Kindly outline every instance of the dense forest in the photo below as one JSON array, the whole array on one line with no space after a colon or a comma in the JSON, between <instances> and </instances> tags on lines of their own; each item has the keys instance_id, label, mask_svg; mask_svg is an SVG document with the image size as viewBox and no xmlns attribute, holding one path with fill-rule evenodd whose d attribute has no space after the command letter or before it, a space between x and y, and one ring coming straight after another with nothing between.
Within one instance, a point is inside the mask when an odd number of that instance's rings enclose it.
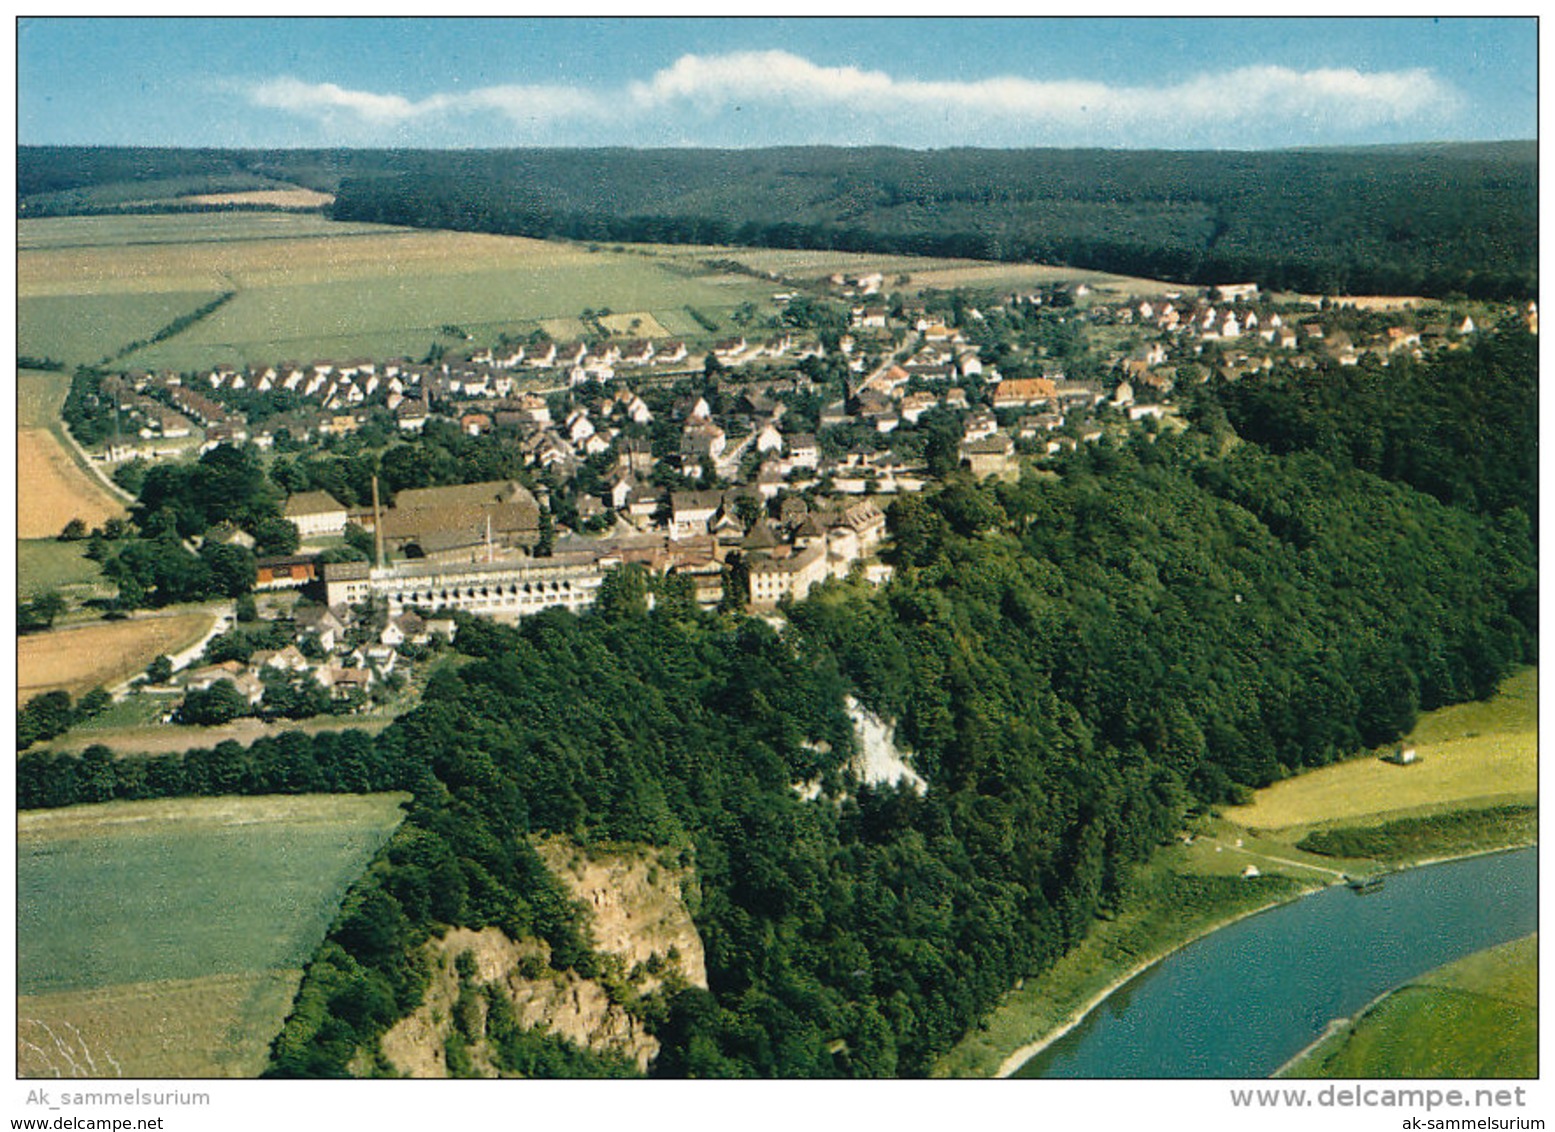
<instances>
[{"instance_id":1,"label":"dense forest","mask_svg":"<svg viewBox=\"0 0 1555 1132\"><path fill-rule=\"evenodd\" d=\"M24 755L18 773L22 805L224 789L406 789L413 794L407 820L347 898L273 1047L273 1074L316 1076L382 1068L376 1037L418 1002L428 977L422 942L451 924L546 939L553 968L598 972L586 924L536 858L529 836L552 832L586 844L648 843L695 867L710 989L676 986L630 1004L663 1045L650 1071L663 1076L869 1076L921 1074L1018 979L1046 967L1128 892L1131 869L1194 810L1401 736L1422 709L1487 694L1513 666L1535 659L1535 340L1510 327L1491 340L1429 360L1385 383L1360 374L1296 383L1278 371L1248 384L1204 386L1193 399L1189 431L1083 447L1051 477L977 483L962 473L889 505L891 584L831 583L788 611L789 627L699 609L682 580L619 570L582 617L554 609L511 628L465 616L455 645L466 659L435 674L420 705L376 737L293 739L148 761ZM843 702L849 692L895 720L929 789L863 785L847 769L855 741ZM492 1037L525 1072L608 1072L585 1057L526 1045L510 1026ZM794 785L820 779L824 797L804 800ZM1506 458L1484 458L1488 437Z\"/></svg>"},{"instance_id":2,"label":"dense forest","mask_svg":"<svg viewBox=\"0 0 1555 1132\"><path fill-rule=\"evenodd\" d=\"M1198 284L1254 280L1266 289L1336 293L1464 294L1477 298L1532 298L1537 285L1536 143L1511 142L1318 150L1239 152L838 148L816 147L747 150L257 151L98 150L22 147L17 154L22 216L134 208L114 186L153 183L202 191L226 177L244 188L285 181L336 193L331 212L338 219L574 239L818 248L1064 264Z\"/></svg>"}]
</instances>

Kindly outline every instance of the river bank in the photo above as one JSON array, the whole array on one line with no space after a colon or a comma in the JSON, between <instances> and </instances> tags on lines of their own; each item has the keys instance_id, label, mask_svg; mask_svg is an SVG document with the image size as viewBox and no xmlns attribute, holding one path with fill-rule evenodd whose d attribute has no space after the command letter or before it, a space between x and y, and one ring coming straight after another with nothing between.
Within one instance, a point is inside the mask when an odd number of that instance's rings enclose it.
<instances>
[{"instance_id":1,"label":"river bank","mask_svg":"<svg viewBox=\"0 0 1555 1132\"><path fill-rule=\"evenodd\" d=\"M1102 1030L1112 1029L1114 1035L1121 1026L1128 1028L1145 1024L1138 1021L1140 1009L1150 1010L1142 1004L1151 997L1159 998L1163 992L1147 980L1136 992L1130 992L1126 1006L1118 1006L1118 1009L1132 1009L1131 1017L1138 1018L1136 1023L1119 1023L1115 1012L1105 1017L1096 1014L1116 993L1147 972L1183 950L1192 942L1206 941L1222 931L1261 913L1297 903L1306 904L1305 897L1310 897L1337 886L1337 881L1335 885L1314 886L1273 900L1260 908L1249 908L1210 924L1201 925L1189 933L1185 930L1178 940L1162 947L1155 953L1129 969L1119 973L1103 987L1054 1025L1006 1054L992 1075L1002 1078L1019 1074L1023 1067L1095 1015ZM1478 858L1507 857L1519 850L1519 846L1509 846L1491 851L1475 851L1453 857L1437 858L1429 863L1423 861L1390 875L1389 890L1391 895L1395 884L1406 889L1416 885L1433 866L1467 865ZM1062 1060L1038 1071L1034 1076L1046 1076L1057 1065L1068 1065L1060 1075L1090 1076L1096 1069L1096 1053L1077 1053L1082 1050L1100 1050L1107 1046L1095 1046L1099 1031L1092 1031L1081 1047L1068 1043ZM1399 983L1372 983L1373 1004L1413 979L1412 972L1398 972ZM1235 1000L1222 1003L1222 1013L1218 1015L1219 1029L1224 1029L1224 1018L1236 1016ZM1362 1017L1370 1006L1363 1004L1359 1008L1348 1002L1345 1006L1345 1017L1352 1018ZM1340 1022L1340 1029L1344 1029L1345 1018L1335 1019L1317 1041L1308 1046L1309 1051L1333 1033L1333 1026ZM1372 902L1375 897L1366 896L1364 907L1371 911L1377 911L1383 906ZM1262 964L1253 963L1246 972L1247 977L1266 968L1267 960ZM1036 986L1027 988L1043 995L1043 987L1051 980L1035 980ZM1238 933L1241 944L1236 944L1237 949L1246 949L1248 940L1256 937ZM1168 1076L1176 1076L1178 1071L1158 1066L1152 1075L1164 1073ZM1182 984L1183 967L1174 963L1174 980ZM1333 969L1319 981L1342 982ZM1190 1027L1180 1035L1189 1047L1194 1045ZM1161 1046L1172 1045L1164 1031L1156 1039ZM1230 980L1223 969L1219 976L1220 981L1239 981L1242 975ZM1297 1060L1287 1056L1280 1070L1287 1068ZM1062 983L1065 971L1054 969L1053 975ZM1185 987L1176 985L1176 995L1186 994ZM1197 953L1193 960L1202 965L1202 953ZM1522 852L1530 851L1534 846L1521 846ZM1223 950L1233 946L1228 941L1221 945ZM1197 995L1189 994L1187 1000L1196 1001ZM1268 1070L1252 1070L1252 1074L1260 1074ZM1198 1076L1192 1070L1184 1076ZM1385 991L1378 992L1378 986L1386 986ZM1130 1071L1124 1070L1122 1076L1130 1076ZM1171 1065L1171 1059L1166 1059L1165 1065ZM1232 1071L1232 1076L1239 1076L1238 1071ZM1298 922L1310 913L1303 913ZM1312 982L1310 977L1299 981ZM1283 925L1283 930L1289 930L1289 925ZM1499 870L1502 865L1492 865ZM1329 900L1328 907L1335 907ZM1125 1060L1120 1064L1131 1064ZM1402 892L1399 899L1405 899ZM1118 1062L1112 1062L1115 1069Z\"/></svg>"},{"instance_id":2,"label":"river bank","mask_svg":"<svg viewBox=\"0 0 1555 1132\"><path fill-rule=\"evenodd\" d=\"M1258 913L1330 887L1346 873L1361 875L1471 857L1526 845L1536 839L1537 669L1529 666L1510 675L1491 700L1440 708L1421 717L1407 741L1420 749L1417 764L1400 768L1363 755L1259 790L1253 804L1198 820L1181 839L1159 849L1137 872L1112 918L1097 921L1085 939L1047 970L1010 990L991 1016L938 1060L934 1077L1005 1077L1075 1028L1134 979L1190 944ZM1330 857L1295 848L1312 831L1344 832L1370 834L1356 843L1360 856ZM1531 811L1531 820L1512 821L1493 812L1513 802ZM1484 795L1486 780L1512 783L1511 794ZM1411 827L1409 838L1398 837L1398 822Z\"/></svg>"},{"instance_id":3,"label":"river bank","mask_svg":"<svg viewBox=\"0 0 1555 1132\"><path fill-rule=\"evenodd\" d=\"M1234 923L1319 890L1313 889L1282 900L1277 900L1227 918L1209 926L1202 931L1174 945L1119 976L1064 1020L1060 1026L1015 1050L1001 1062L993 1076L999 1079L1009 1078L1027 1062L1072 1031L1116 992L1184 947Z\"/></svg>"}]
</instances>

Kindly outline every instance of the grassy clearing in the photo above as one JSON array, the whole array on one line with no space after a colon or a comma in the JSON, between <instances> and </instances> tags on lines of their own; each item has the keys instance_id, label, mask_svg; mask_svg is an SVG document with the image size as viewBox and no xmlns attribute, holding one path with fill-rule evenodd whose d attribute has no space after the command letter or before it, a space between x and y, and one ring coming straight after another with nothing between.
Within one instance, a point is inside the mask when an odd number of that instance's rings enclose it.
<instances>
[{"instance_id":1,"label":"grassy clearing","mask_svg":"<svg viewBox=\"0 0 1555 1132\"><path fill-rule=\"evenodd\" d=\"M1446 856L1482 852L1517 844L1531 844L1537 842L1537 806L1531 804L1487 807L1396 819L1377 826L1323 828L1310 833L1298 843L1305 850L1326 855L1362 857L1398 866Z\"/></svg>"},{"instance_id":2,"label":"grassy clearing","mask_svg":"<svg viewBox=\"0 0 1555 1132\"><path fill-rule=\"evenodd\" d=\"M25 1072L78 1071L91 1050L99 1074L128 1076L250 1074L262 1066L267 1044L284 1019L301 967L321 939L347 887L401 820L404 795L186 799L119 803L20 814L17 856L19 1037L44 1050L19 1066ZM41 1023L66 1040L61 1045L41 1043Z\"/></svg>"},{"instance_id":3,"label":"grassy clearing","mask_svg":"<svg viewBox=\"0 0 1555 1132\"><path fill-rule=\"evenodd\" d=\"M211 627L215 615L203 609L59 629L18 639L16 648L19 704L46 691L65 690L75 697L97 686L106 687L140 672L161 653L171 654L197 641Z\"/></svg>"},{"instance_id":4,"label":"grassy clearing","mask_svg":"<svg viewBox=\"0 0 1555 1132\"><path fill-rule=\"evenodd\" d=\"M629 337L660 338L668 337L670 333L658 320L653 313L646 311L632 311L623 313L618 313L603 317L599 320L612 334Z\"/></svg>"},{"instance_id":5,"label":"grassy clearing","mask_svg":"<svg viewBox=\"0 0 1555 1132\"><path fill-rule=\"evenodd\" d=\"M1046 265L974 263L970 265L931 269L913 273L911 290L960 288L1010 288L1035 287L1060 283L1085 284L1094 290L1129 295L1156 295L1182 290L1182 285L1147 279L1114 275L1102 272Z\"/></svg>"},{"instance_id":6,"label":"grassy clearing","mask_svg":"<svg viewBox=\"0 0 1555 1132\"><path fill-rule=\"evenodd\" d=\"M688 312L680 308L656 310L653 315L667 335L683 338L698 339L707 337L708 333ZM716 315L710 314L716 322L724 322L724 311L719 311Z\"/></svg>"},{"instance_id":7,"label":"grassy clearing","mask_svg":"<svg viewBox=\"0 0 1555 1132\"><path fill-rule=\"evenodd\" d=\"M1032 264L1001 263L964 259L879 255L820 250L809 250L652 246L653 253L689 266L716 259L732 260L752 270L772 273L789 280L811 282L837 274L855 277L875 272L885 277L887 288L916 293L926 289L1032 287L1064 282L1085 283L1095 290L1146 295L1181 289L1180 285L1067 267ZM904 286L895 282L904 274L909 280Z\"/></svg>"},{"instance_id":8,"label":"grassy clearing","mask_svg":"<svg viewBox=\"0 0 1555 1132\"><path fill-rule=\"evenodd\" d=\"M1396 766L1368 756L1298 776L1259 792L1252 805L1227 809L1225 817L1241 825L1264 830L1283 830L1322 824L1353 824L1354 819L1533 800L1537 790L1537 669L1528 668L1508 679L1492 701L1449 707L1424 716L1407 742L1418 751L1419 761L1411 766Z\"/></svg>"},{"instance_id":9,"label":"grassy clearing","mask_svg":"<svg viewBox=\"0 0 1555 1132\"><path fill-rule=\"evenodd\" d=\"M320 208L332 203L335 199L331 194L300 188L284 189L266 189L235 192L199 194L175 198L184 203L203 205L260 205L281 208Z\"/></svg>"},{"instance_id":10,"label":"grassy clearing","mask_svg":"<svg viewBox=\"0 0 1555 1132\"><path fill-rule=\"evenodd\" d=\"M54 590L67 597L87 598L108 592L108 587L103 584L99 564L84 557L85 542L62 543L54 539L26 539L17 541L17 592L19 600L28 600L47 590Z\"/></svg>"},{"instance_id":11,"label":"grassy clearing","mask_svg":"<svg viewBox=\"0 0 1555 1132\"><path fill-rule=\"evenodd\" d=\"M1280 1076L1303 1078L1528 1078L1538 1076L1538 956L1536 935L1469 956L1414 980L1371 1005L1358 1019L1326 1039Z\"/></svg>"}]
</instances>

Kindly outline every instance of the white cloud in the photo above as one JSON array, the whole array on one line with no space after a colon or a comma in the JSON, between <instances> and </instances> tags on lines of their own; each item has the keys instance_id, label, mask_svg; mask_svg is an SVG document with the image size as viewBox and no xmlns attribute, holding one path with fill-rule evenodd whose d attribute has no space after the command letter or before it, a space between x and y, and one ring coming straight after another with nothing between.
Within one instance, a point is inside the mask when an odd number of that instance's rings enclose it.
<instances>
[{"instance_id":1,"label":"white cloud","mask_svg":"<svg viewBox=\"0 0 1555 1132\"><path fill-rule=\"evenodd\" d=\"M348 112L370 123L395 123L433 112L447 105L447 96L435 96L417 103L398 95L348 90L331 83L308 83L292 78L281 78L255 85L250 92L251 100L258 106L281 109L304 115L329 115L339 112Z\"/></svg>"},{"instance_id":2,"label":"white cloud","mask_svg":"<svg viewBox=\"0 0 1555 1132\"><path fill-rule=\"evenodd\" d=\"M249 88L252 103L335 124L404 129L412 124L498 115L522 135L576 127L595 140L616 130L608 140L631 143L650 127L659 133L685 130L689 123L669 121L678 113L690 121L716 119L737 110L769 107L793 112L805 121L769 120L768 135L751 143L788 141L801 132L841 144L862 141L908 144L1087 144L1231 144L1251 130L1305 140L1319 130L1335 133L1451 117L1461 109L1458 94L1426 69L1367 73L1352 69L1297 70L1273 65L1202 74L1175 84L1150 87L1071 80L1046 81L1006 76L970 81L924 81L846 66L823 66L785 51L762 51L709 56L688 54L648 78L606 91L561 85L504 85L457 93L438 93L418 100L290 78L277 79Z\"/></svg>"}]
</instances>

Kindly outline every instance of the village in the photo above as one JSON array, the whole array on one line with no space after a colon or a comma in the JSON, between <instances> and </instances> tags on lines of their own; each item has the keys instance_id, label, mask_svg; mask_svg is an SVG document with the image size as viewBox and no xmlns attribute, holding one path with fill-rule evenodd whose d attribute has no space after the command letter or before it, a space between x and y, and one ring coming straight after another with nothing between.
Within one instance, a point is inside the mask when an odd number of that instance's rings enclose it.
<instances>
[{"instance_id":1,"label":"village","mask_svg":"<svg viewBox=\"0 0 1555 1132\"><path fill-rule=\"evenodd\" d=\"M540 336L416 362L360 359L211 369L191 374L132 372L103 380L136 436L115 435L96 457L114 468L206 453L221 445L251 445L274 459L282 455L409 443L441 428L521 456L521 477L412 489L349 505L322 489L295 490L282 511L298 533L295 552L256 557L261 619L290 626L291 639L246 655L186 666L160 691L205 694L224 681L225 711L360 711L404 685L413 659L453 633L452 609L513 621L552 606L584 610L609 571L631 562L685 580L698 605L772 615L830 578L885 582L893 568L878 558L891 497L916 492L953 471L1010 479L1083 446L1186 427L1178 409L1182 392L1217 375L1229 381L1279 365L1320 375L1325 366L1379 365L1461 345L1479 330L1472 313L1457 317L1436 303L1269 299L1250 284L1140 298L1096 293L1083 284L1010 294L887 294L880 274L829 278L818 296L779 292L767 330L701 342L598 339L560 344ZM203 536L254 548L249 535L229 525ZM203 718L198 709L167 713L169 722ZM1536 333L1537 309L1514 311Z\"/></svg>"}]
</instances>

